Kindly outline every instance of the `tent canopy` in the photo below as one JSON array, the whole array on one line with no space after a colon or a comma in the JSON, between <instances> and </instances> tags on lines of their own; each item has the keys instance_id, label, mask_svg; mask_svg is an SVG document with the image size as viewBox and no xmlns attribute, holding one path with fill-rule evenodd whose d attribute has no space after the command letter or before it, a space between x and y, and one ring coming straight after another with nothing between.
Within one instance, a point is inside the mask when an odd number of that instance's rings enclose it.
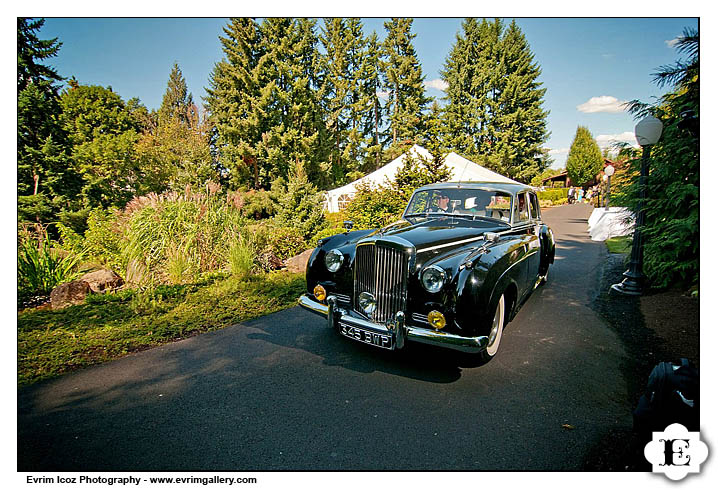
<instances>
[{"instance_id":1,"label":"tent canopy","mask_svg":"<svg viewBox=\"0 0 718 490\"><path fill-rule=\"evenodd\" d=\"M403 167L406 154L410 153L416 157L432 158L430 152L419 145L413 145L408 151L377 170L353 182L338 188L328 191L325 204L329 212L337 212L341 209L340 205L352 199L357 191L357 186L368 184L374 186L385 184L393 180L399 170ZM519 183L479 165L452 152L445 156L445 164L451 173L450 181L498 182L503 183Z\"/></svg>"}]
</instances>

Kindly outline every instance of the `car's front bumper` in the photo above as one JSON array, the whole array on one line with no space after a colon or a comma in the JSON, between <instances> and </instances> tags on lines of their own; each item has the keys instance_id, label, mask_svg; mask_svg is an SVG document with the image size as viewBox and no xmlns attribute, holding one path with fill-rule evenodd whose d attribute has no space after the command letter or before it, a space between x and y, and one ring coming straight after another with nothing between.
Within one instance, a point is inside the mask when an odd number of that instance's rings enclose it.
<instances>
[{"instance_id":1,"label":"car's front bumper","mask_svg":"<svg viewBox=\"0 0 718 490\"><path fill-rule=\"evenodd\" d=\"M395 317L395 321L387 325L377 324L361 318L352 312L337 306L336 297L328 296L326 304L321 303L308 294L304 294L299 299L299 305L312 312L326 317L331 328L339 330L339 322L381 335L389 336L393 339L392 348L402 349L406 340L447 348L467 353L478 353L486 349L488 342L488 336L466 337L440 331L406 324L404 312L398 312Z\"/></svg>"}]
</instances>

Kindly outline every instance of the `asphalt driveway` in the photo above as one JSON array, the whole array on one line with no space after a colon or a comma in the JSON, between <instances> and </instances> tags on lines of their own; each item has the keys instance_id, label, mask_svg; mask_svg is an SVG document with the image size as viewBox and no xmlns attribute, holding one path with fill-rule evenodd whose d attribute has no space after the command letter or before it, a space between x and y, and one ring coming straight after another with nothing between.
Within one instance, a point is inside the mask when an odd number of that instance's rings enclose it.
<instances>
[{"instance_id":1,"label":"asphalt driveway","mask_svg":"<svg viewBox=\"0 0 718 490\"><path fill-rule=\"evenodd\" d=\"M592 446L612 429L631 425L631 409L619 365L625 353L615 334L596 317L589 304L604 254L603 244L590 241L586 229L590 206L577 204L543 211L557 238L557 255L547 285L535 291L505 332L498 358L483 366L447 351L418 347L406 352L384 352L339 337L318 317L297 307L249 322L135 354L25 388L18 392L18 471L250 470L579 470Z\"/></svg>"}]
</instances>

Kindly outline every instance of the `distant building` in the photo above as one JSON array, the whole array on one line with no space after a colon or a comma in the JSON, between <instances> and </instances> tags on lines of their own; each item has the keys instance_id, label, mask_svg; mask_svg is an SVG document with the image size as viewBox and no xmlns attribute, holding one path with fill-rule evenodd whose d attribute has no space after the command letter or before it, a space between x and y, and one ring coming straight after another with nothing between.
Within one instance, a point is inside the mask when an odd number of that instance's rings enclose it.
<instances>
[{"instance_id":1,"label":"distant building","mask_svg":"<svg viewBox=\"0 0 718 490\"><path fill-rule=\"evenodd\" d=\"M554 176L543 179L541 184L547 187L569 187L574 185L571 181L567 174L567 170ZM607 158L604 158L604 168L609 165L613 166L617 169L622 168L626 163L618 161L613 161ZM602 182L603 174L602 170L594 179L586 183L583 187L590 187L599 183Z\"/></svg>"}]
</instances>

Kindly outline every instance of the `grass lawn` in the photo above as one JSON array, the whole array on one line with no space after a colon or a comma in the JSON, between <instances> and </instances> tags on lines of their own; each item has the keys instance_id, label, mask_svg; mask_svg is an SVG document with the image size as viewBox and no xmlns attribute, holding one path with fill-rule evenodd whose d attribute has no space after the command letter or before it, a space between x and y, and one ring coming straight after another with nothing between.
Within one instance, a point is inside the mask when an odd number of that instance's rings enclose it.
<instances>
[{"instance_id":1,"label":"grass lawn","mask_svg":"<svg viewBox=\"0 0 718 490\"><path fill-rule=\"evenodd\" d=\"M612 253L630 254L632 245L632 236L621 236L621 237L608 238L605 242L609 252Z\"/></svg>"},{"instance_id":2,"label":"grass lawn","mask_svg":"<svg viewBox=\"0 0 718 490\"><path fill-rule=\"evenodd\" d=\"M153 291L126 290L108 294L88 296L85 303L60 310L42 309L28 310L18 313L18 385L25 385L85 366L100 363L137 351L204 332L218 329L296 305L297 299L305 290L304 275L276 272L254 276L244 280L223 276L211 278L196 284L159 287Z\"/></svg>"}]
</instances>

